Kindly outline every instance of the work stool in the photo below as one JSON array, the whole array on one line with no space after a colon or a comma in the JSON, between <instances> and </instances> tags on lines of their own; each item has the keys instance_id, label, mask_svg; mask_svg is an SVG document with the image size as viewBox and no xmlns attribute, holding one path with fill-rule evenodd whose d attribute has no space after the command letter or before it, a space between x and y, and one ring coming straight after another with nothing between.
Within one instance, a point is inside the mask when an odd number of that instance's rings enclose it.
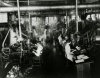
<instances>
[{"instance_id":1,"label":"work stool","mask_svg":"<svg viewBox=\"0 0 100 78\"><path fill-rule=\"evenodd\" d=\"M71 60L67 59L67 55L65 53L66 61L66 65L65 63L66 67L67 68L71 66L74 66L75 63L70 61Z\"/></svg>"},{"instance_id":2,"label":"work stool","mask_svg":"<svg viewBox=\"0 0 100 78\"><path fill-rule=\"evenodd\" d=\"M33 59L33 66L37 66L41 67L41 66L43 62L42 57L41 59L41 55L39 56L34 56Z\"/></svg>"}]
</instances>

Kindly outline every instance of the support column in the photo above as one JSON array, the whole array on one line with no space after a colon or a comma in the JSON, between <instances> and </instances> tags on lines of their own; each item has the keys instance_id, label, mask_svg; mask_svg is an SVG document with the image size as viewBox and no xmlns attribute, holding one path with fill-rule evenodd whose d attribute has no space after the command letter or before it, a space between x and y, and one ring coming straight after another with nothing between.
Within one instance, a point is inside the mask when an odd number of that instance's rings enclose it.
<instances>
[{"instance_id":1,"label":"support column","mask_svg":"<svg viewBox=\"0 0 100 78\"><path fill-rule=\"evenodd\" d=\"M20 14L20 9L19 4L19 0L17 0L18 13L19 26L19 37L18 41L22 41L22 34L21 27ZM21 47L21 51L19 52L21 52L20 59L20 64L22 61L22 53L23 55L22 50L22 43L20 43Z\"/></svg>"},{"instance_id":2,"label":"support column","mask_svg":"<svg viewBox=\"0 0 100 78\"><path fill-rule=\"evenodd\" d=\"M22 38L21 35L21 27L20 16L20 11L19 4L19 0L17 0L17 4L18 10L18 14L19 26L19 37Z\"/></svg>"},{"instance_id":3,"label":"support column","mask_svg":"<svg viewBox=\"0 0 100 78\"><path fill-rule=\"evenodd\" d=\"M30 42L32 29L31 28L31 24L30 20L31 22L30 16L30 12L28 12L28 15L29 27L28 35L29 34L28 38L29 36L28 41L28 47L30 50ZM28 7L30 5L29 0L28 1Z\"/></svg>"},{"instance_id":4,"label":"support column","mask_svg":"<svg viewBox=\"0 0 100 78\"><path fill-rule=\"evenodd\" d=\"M30 12L28 12L29 22L29 32L31 32L31 27L30 16ZM28 7L30 5L29 0L28 1Z\"/></svg>"},{"instance_id":5,"label":"support column","mask_svg":"<svg viewBox=\"0 0 100 78\"><path fill-rule=\"evenodd\" d=\"M76 0L76 32L78 32L78 0Z\"/></svg>"},{"instance_id":6,"label":"support column","mask_svg":"<svg viewBox=\"0 0 100 78\"><path fill-rule=\"evenodd\" d=\"M66 28L68 28L68 19L67 21L68 15L66 10Z\"/></svg>"},{"instance_id":7,"label":"support column","mask_svg":"<svg viewBox=\"0 0 100 78\"><path fill-rule=\"evenodd\" d=\"M69 16L67 16L67 22L68 20L67 27L69 27Z\"/></svg>"}]
</instances>

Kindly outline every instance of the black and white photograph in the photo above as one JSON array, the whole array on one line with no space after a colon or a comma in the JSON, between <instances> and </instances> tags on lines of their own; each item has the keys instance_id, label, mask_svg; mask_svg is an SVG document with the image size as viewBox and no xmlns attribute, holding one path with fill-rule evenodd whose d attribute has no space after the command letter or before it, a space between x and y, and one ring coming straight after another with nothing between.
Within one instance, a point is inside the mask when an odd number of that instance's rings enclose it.
<instances>
[{"instance_id":1,"label":"black and white photograph","mask_svg":"<svg viewBox=\"0 0 100 78\"><path fill-rule=\"evenodd\" d=\"M0 0L0 78L100 78L100 0Z\"/></svg>"}]
</instances>

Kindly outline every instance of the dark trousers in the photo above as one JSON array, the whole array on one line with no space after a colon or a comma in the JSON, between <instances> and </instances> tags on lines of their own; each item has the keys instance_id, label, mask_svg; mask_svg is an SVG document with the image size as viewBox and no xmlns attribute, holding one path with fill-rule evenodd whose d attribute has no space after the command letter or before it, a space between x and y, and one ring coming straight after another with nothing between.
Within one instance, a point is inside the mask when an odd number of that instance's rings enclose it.
<instances>
[{"instance_id":1,"label":"dark trousers","mask_svg":"<svg viewBox=\"0 0 100 78\"><path fill-rule=\"evenodd\" d=\"M66 62L66 66L75 66L75 61L72 62L71 60L67 59Z\"/></svg>"},{"instance_id":2,"label":"dark trousers","mask_svg":"<svg viewBox=\"0 0 100 78\"><path fill-rule=\"evenodd\" d=\"M76 70L75 61L73 61L73 62L68 59L66 60L67 64L67 70L69 77L70 78L76 78Z\"/></svg>"}]
</instances>

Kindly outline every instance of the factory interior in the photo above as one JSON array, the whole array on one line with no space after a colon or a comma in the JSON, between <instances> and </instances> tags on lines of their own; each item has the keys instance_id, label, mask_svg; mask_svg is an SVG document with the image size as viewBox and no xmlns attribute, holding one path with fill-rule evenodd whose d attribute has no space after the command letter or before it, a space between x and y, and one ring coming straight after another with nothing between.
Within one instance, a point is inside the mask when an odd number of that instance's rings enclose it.
<instances>
[{"instance_id":1,"label":"factory interior","mask_svg":"<svg viewBox=\"0 0 100 78\"><path fill-rule=\"evenodd\" d=\"M100 8L100 0L0 0L0 78L100 78Z\"/></svg>"}]
</instances>

